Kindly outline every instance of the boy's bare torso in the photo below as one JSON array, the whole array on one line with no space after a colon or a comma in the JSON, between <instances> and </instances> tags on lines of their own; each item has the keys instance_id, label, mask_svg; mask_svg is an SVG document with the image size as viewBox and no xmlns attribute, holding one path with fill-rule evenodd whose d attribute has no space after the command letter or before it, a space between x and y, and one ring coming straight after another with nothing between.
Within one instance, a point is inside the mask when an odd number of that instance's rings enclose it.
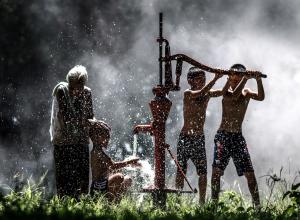
<instances>
[{"instance_id":1,"label":"boy's bare torso","mask_svg":"<svg viewBox=\"0 0 300 220\"><path fill-rule=\"evenodd\" d=\"M109 167L113 164L112 159L102 150L97 149L93 149L91 153L91 161L92 167L91 165L92 173L92 179L93 181L97 181L102 179L106 179L109 177L110 171Z\"/></svg>"},{"instance_id":2,"label":"boy's bare torso","mask_svg":"<svg viewBox=\"0 0 300 220\"><path fill-rule=\"evenodd\" d=\"M203 131L206 115L206 111L209 99L210 98L208 94L204 96L201 96L197 98L193 98L186 92L185 91L184 104L183 110L184 114L184 125L181 131L184 134L197 136L198 135L203 135L204 131Z\"/></svg>"},{"instance_id":3,"label":"boy's bare torso","mask_svg":"<svg viewBox=\"0 0 300 220\"><path fill-rule=\"evenodd\" d=\"M242 94L237 97L237 98L233 96L231 91L227 91L226 94L224 94L222 102L222 110L223 108L222 117L222 121L219 130L227 131L228 132L241 132L242 130L242 125L248 105L250 99L245 96Z\"/></svg>"}]
</instances>

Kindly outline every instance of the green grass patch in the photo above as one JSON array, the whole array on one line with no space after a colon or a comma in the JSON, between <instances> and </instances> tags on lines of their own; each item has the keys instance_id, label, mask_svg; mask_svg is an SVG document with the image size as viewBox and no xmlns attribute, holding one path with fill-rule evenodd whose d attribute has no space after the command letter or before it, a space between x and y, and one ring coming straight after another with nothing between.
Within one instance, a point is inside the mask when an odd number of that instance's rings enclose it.
<instances>
[{"instance_id":1,"label":"green grass patch","mask_svg":"<svg viewBox=\"0 0 300 220\"><path fill-rule=\"evenodd\" d=\"M181 195L169 194L167 200L167 206L164 210L154 207L152 203L152 198L150 194L144 194L143 199L140 194L128 194L118 204L114 203L110 203L101 195L96 195L92 197L88 195L82 197L78 200L69 197L59 198L56 196L50 197L46 195L46 191L42 184L43 179L37 184L29 180L22 190L16 191L11 190L9 194L0 196L0 219L39 219L64 219L68 220L77 219L102 219L133 220L137 219L141 220L146 219L170 219L174 220L179 219L197 219L208 220L215 219L219 220L256 219L291 219L300 220L300 184L291 184L288 188L286 183L273 178L270 187L270 192L263 200L261 208L254 208L248 198L234 191L226 191L222 193L218 205L214 204L208 201L205 205L200 206L194 195Z\"/></svg>"},{"instance_id":2,"label":"green grass patch","mask_svg":"<svg viewBox=\"0 0 300 220\"><path fill-rule=\"evenodd\" d=\"M138 219L210 219L275 219L300 219L298 197L288 197L297 191L291 192L283 199L283 197L274 202L269 202L268 206L264 205L259 209L253 208L250 202L237 193L232 191L227 191L222 194L218 206L209 202L203 206L199 206L193 196L183 195L169 195L167 201L167 207L164 211L153 206L151 197L148 193L142 200L137 194L128 195L118 204L109 203L103 196L99 195L92 197L88 196L84 196L77 200L69 197L63 198L54 197L46 199L42 189L35 189L28 186L19 192L12 192L9 194L1 197L0 206L0 219L65 219L69 220L74 219L116 219L120 220L131 219L131 220ZM268 204L265 200L264 204Z\"/></svg>"}]
</instances>

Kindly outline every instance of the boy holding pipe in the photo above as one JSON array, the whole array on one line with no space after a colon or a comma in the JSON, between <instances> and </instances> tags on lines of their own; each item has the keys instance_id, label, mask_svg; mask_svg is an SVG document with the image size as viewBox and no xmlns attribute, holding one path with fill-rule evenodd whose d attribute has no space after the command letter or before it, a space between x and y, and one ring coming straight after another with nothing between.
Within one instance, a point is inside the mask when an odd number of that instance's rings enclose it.
<instances>
[{"instance_id":1,"label":"boy holding pipe","mask_svg":"<svg viewBox=\"0 0 300 220\"><path fill-rule=\"evenodd\" d=\"M264 90L261 78L261 74L250 75L245 73L245 75L230 75L227 84L229 83L229 89L227 88L223 95L222 106L222 122L214 140L215 144L214 155L213 168L211 181L212 193L212 200L218 201L220 189L220 179L231 157L232 157L238 174L240 176L244 175L247 180L249 189L255 206L258 206L260 203L257 182L250 157L245 140L242 134L242 125L244 118L250 99L260 101L264 101ZM249 89L244 87L248 79L253 77L257 80L258 93L254 92ZM246 67L240 64L235 64L230 69L234 71L246 71Z\"/></svg>"},{"instance_id":2,"label":"boy holding pipe","mask_svg":"<svg viewBox=\"0 0 300 220\"><path fill-rule=\"evenodd\" d=\"M200 203L204 203L205 201L207 181L207 164L205 146L205 141L203 128L205 122L207 105L211 97L217 97L222 95L228 88L228 82L222 90L211 90L211 89L217 80L223 76L218 74L205 86L206 77L205 76L205 72L196 67L191 67L187 75L188 84L192 87L184 92L184 104L183 108L184 118L184 124L179 137L177 152L177 157L179 164L182 168L183 172L186 173L187 169L187 163L189 159L194 163L199 177L199 199ZM176 188L182 189L184 185L184 178L179 169L177 169L176 182Z\"/></svg>"}]
</instances>

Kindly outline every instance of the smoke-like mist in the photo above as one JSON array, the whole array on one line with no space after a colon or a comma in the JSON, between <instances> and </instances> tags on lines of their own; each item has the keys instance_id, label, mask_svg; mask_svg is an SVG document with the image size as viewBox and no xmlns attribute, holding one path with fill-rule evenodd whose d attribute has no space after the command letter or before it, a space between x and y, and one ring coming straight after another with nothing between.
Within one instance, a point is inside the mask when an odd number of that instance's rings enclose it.
<instances>
[{"instance_id":1,"label":"smoke-like mist","mask_svg":"<svg viewBox=\"0 0 300 220\"><path fill-rule=\"evenodd\" d=\"M48 1L37 1L29 7L28 16L35 26L40 28L40 37L36 42L40 58L48 65L44 73L38 73L40 82L35 82L36 77L32 77L34 83L30 85L23 85L17 93L19 106L16 110L15 122L30 123L30 119L34 114L35 120L41 111L42 124L36 124L38 133L31 134L27 129L22 129L20 140L24 149L35 152L33 158L23 158L16 152L11 152L2 142L1 161L5 160L9 154L18 155L10 162L5 162L10 165L2 169L14 170L15 163L21 163L28 173L38 171L43 164L45 169L52 169L52 157L48 131L50 116L51 90L57 82L64 80L67 71L76 64L86 65L89 75L88 86L93 90L94 110L97 118L107 121L112 127L113 135L110 152L116 158L122 158L131 151L124 146L132 141L132 127L137 124L149 122L150 114L148 103L153 96L151 90L158 80L158 46L155 40L158 35L158 12L164 12L164 36L169 40L172 53L184 53L210 66L224 68L228 68L235 63L243 63L247 68L261 71L269 76L263 81L267 98L262 102L251 101L246 115L243 130L257 175L262 176L272 169L278 171L282 165L292 177L300 165L299 159L300 154L297 142L300 106L297 96L300 92L300 65L298 59L300 55L300 48L297 43L300 35L300 3L296 0L240 1L236 0L218 1L147 1L84 1L66 1L50 0ZM183 122L182 113L182 93L188 86L183 74L182 79L182 91L170 94L173 105L168 123L167 141L176 149L176 142ZM208 163L210 177L212 159L213 139L221 120L221 98L210 100L205 128ZM232 161L225 173L224 179L228 186L232 186L237 177ZM195 186L197 179L193 168L188 174ZM143 140L139 146L150 148L150 138ZM247 85L256 91L256 81L252 80ZM12 173L5 171L2 177L2 183ZM226 77L216 84L216 88L224 85ZM175 164L168 167L169 174L175 171ZM262 187L264 178L259 180ZM40 111L36 106L41 107L45 110ZM246 184L241 177L241 184ZM188 68L186 64L184 71Z\"/></svg>"}]
</instances>

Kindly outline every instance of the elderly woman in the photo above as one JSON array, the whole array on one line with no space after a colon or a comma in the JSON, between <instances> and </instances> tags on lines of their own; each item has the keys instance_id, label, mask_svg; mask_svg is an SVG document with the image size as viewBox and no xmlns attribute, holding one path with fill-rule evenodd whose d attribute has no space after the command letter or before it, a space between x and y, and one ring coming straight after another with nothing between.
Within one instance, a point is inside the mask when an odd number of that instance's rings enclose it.
<instances>
[{"instance_id":1,"label":"elderly woman","mask_svg":"<svg viewBox=\"0 0 300 220\"><path fill-rule=\"evenodd\" d=\"M89 136L88 119L92 119L94 116L92 103L91 90L85 86L88 78L87 72L84 66L77 65L69 71L66 77L67 82L61 82L53 89L53 97L50 133L52 142L54 146L54 156L56 176L57 195L62 196L67 195L77 197L81 194L88 193L89 181Z\"/></svg>"}]
</instances>

